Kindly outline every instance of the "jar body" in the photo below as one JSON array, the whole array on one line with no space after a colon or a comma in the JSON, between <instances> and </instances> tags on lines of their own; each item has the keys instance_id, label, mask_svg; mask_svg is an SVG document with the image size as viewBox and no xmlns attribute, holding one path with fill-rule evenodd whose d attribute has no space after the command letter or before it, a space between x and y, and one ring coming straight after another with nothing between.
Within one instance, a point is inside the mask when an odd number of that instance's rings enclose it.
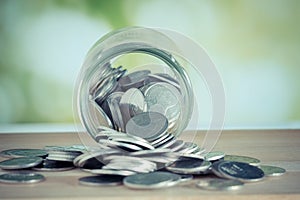
<instances>
[{"instance_id":1,"label":"jar body","mask_svg":"<svg viewBox=\"0 0 300 200\"><path fill-rule=\"evenodd\" d=\"M105 126L116 129L112 121L110 114L106 113L101 105L109 95L114 92L120 92L118 85L118 80L127 73L129 74L133 72L149 70L151 74L163 74L173 80L177 87L176 98L177 98L176 105L173 111L179 115L169 121L170 127L168 131L178 137L188 124L192 114L194 97L191 83L187 74L183 66L173 56L172 51L177 48L175 43L166 36L161 33L151 29L136 27L132 27L113 32L100 39L89 51L81 70L75 91L77 91L77 107L80 119L89 134L94 138L99 131L99 127ZM133 62L138 62L124 67L124 62ZM104 98L95 100L95 91L97 95ZM147 87L147 80L139 88ZM170 114L168 115L172 115L172 111L168 110Z\"/></svg>"}]
</instances>

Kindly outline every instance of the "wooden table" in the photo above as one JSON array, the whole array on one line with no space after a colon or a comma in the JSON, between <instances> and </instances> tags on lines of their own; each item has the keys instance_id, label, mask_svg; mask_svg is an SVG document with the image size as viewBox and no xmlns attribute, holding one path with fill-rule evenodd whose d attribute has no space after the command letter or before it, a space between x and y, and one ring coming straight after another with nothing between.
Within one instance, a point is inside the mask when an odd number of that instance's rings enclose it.
<instances>
[{"instance_id":1,"label":"wooden table","mask_svg":"<svg viewBox=\"0 0 300 200\"><path fill-rule=\"evenodd\" d=\"M129 189L123 186L111 187L93 187L83 186L78 184L78 178L89 174L78 169L64 172L42 172L46 177L45 181L40 183L25 185L0 184L0 199L115 199L136 199L140 200L147 199L203 199L207 200L214 199L275 199L300 199L300 130L265 130L233 131L225 130L222 134L214 150L221 150L229 154L234 154L251 156L260 159L263 164L275 165L286 169L287 173L280 177L268 178L259 182L246 184L242 189L235 191L206 191L195 187L195 180L191 182L166 189L154 190L135 190ZM15 148L41 148L47 145L61 145L80 144L82 140L77 133L24 133L4 134L0 134L0 150ZM199 132L194 142L201 143L203 132ZM186 132L183 137L188 140L192 137L190 132ZM1 174L6 171L0 171Z\"/></svg>"}]
</instances>

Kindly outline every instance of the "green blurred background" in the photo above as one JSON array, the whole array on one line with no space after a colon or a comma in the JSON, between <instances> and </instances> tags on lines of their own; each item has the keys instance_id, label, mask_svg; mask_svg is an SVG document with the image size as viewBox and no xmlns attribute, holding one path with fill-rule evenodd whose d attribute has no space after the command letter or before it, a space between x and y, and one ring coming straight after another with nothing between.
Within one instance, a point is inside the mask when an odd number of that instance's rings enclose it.
<instances>
[{"instance_id":1,"label":"green blurred background","mask_svg":"<svg viewBox=\"0 0 300 200\"><path fill-rule=\"evenodd\" d=\"M225 125L229 127L234 126L250 127L265 126L298 126L300 119L300 66L300 0L189 0L182 1L162 0L21 0L0 0L0 124L31 123L73 123L72 99L74 83L85 55L94 42L106 33L117 28L134 25L172 29L192 38L205 48L215 63L223 79L226 95L226 116Z\"/></svg>"}]
</instances>

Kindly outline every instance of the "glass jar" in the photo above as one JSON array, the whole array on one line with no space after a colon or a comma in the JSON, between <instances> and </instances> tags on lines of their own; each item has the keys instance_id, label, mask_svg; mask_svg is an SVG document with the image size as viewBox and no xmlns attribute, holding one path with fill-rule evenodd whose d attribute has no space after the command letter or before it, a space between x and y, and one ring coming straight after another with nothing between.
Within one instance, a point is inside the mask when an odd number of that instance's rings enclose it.
<instances>
[{"instance_id":1,"label":"glass jar","mask_svg":"<svg viewBox=\"0 0 300 200\"><path fill-rule=\"evenodd\" d=\"M75 90L75 104L81 123L92 138L96 139L97 134L106 127L114 129L121 132L126 132L125 125L122 121L115 122L112 116L116 111L107 112L109 106L113 107L113 102L107 106L107 97L113 93L124 92L131 88L138 88L145 96L145 91L155 84L153 80L158 76L163 77L159 82L166 82L171 81L173 84L171 97L164 92L158 95L165 96L166 104L160 104L161 107L150 105L149 100L140 112L144 112L151 111L160 112L167 117L169 126L167 131L177 137L184 131L191 121L197 129L200 122L199 102L201 102L201 91L196 90L200 80L203 80L212 98L212 111L210 119L210 124L206 133L205 139L205 143L210 144L204 148L212 149L223 127L225 108L225 97L222 82L212 62L209 58L205 51L190 39L176 32L162 29L156 29L140 27L130 27L111 32L106 35L96 42L89 51L83 64L76 83ZM132 85L127 88L126 83L122 85L120 80L125 76L133 73L140 79L136 81L137 85ZM173 108L163 108L164 105L170 105L166 102L176 98ZM147 73L146 77L137 75Z\"/></svg>"}]
</instances>

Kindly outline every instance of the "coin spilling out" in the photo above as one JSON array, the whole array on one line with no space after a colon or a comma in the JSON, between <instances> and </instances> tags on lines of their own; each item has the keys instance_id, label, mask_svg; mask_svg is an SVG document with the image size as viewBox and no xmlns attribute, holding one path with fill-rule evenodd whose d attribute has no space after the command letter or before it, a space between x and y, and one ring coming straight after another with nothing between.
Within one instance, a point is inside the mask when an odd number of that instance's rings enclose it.
<instances>
[{"instance_id":1,"label":"coin spilling out","mask_svg":"<svg viewBox=\"0 0 300 200\"><path fill-rule=\"evenodd\" d=\"M88 105L86 105L91 119L95 122L95 134L91 136L98 143L97 147L91 147L79 145L65 146L47 146L43 149L13 149L1 151L0 156L10 159L0 162L0 168L6 170L14 170L23 169L40 171L41 173L53 171L53 173L77 168L94 175L80 178L79 183L83 185L96 186L110 186L124 184L127 188L138 189L156 189L170 187L182 182L189 183L193 178L197 179L208 174L219 178L201 180L197 184L198 188L213 190L232 190L241 188L244 183L262 180L266 176L277 176L282 174L286 171L281 168L270 166L257 167L261 164L258 159L245 156L227 155L220 151L209 152L195 143L181 140L177 137L184 109L182 83L174 74L154 73L149 70L141 70L129 73L121 66L113 69L107 62L90 82L90 86L87 90L89 94ZM8 173L0 176L0 183L31 183L41 181L45 179L43 175L32 173Z\"/></svg>"},{"instance_id":2,"label":"coin spilling out","mask_svg":"<svg viewBox=\"0 0 300 200\"><path fill-rule=\"evenodd\" d=\"M240 189L245 183L250 182L260 181L266 176L278 176L284 174L285 170L279 167L263 165L259 166L254 166L250 164L258 159L251 158L251 163L248 156L235 156L235 158L243 158L245 162L223 160L225 153L218 151L206 153L196 144L189 142L179 141L177 145L172 145L168 148L143 149L138 151L126 151L110 146L87 151L83 149L92 149L87 147L83 148L79 146L75 149L71 148L66 151L66 147L50 146L44 148L49 150L46 152L52 157L57 156L58 160L49 160L48 158L34 157L21 157L8 159L0 162L1 168L7 170L13 169L15 173L6 173L0 176L0 183L29 183L40 182L46 178L42 175L29 171L34 170L44 172L53 172L70 170L76 167L95 176L82 177L78 180L81 185L94 186L110 186L123 184L127 187L134 189L156 189L174 186L179 183L194 184L189 180L198 179L196 186L201 189L212 190L233 190ZM135 138L136 141L143 142L148 141L141 138ZM210 178L201 178L201 176L209 174ZM21 171L17 172L18 169L26 169L26 173ZM111 130L105 127L106 132ZM180 144L180 148L174 147ZM69 159L59 159L63 157ZM111 133L114 135L116 131Z\"/></svg>"},{"instance_id":3,"label":"coin spilling out","mask_svg":"<svg viewBox=\"0 0 300 200\"><path fill-rule=\"evenodd\" d=\"M23 172L15 172L13 173L7 173L0 175L0 182L3 183L12 183L16 184L23 183L35 183L40 182L46 179L45 178L43 175L37 173Z\"/></svg>"}]
</instances>

